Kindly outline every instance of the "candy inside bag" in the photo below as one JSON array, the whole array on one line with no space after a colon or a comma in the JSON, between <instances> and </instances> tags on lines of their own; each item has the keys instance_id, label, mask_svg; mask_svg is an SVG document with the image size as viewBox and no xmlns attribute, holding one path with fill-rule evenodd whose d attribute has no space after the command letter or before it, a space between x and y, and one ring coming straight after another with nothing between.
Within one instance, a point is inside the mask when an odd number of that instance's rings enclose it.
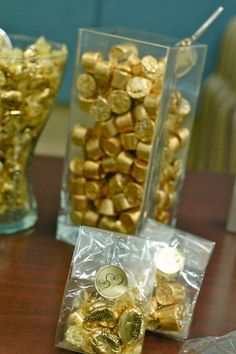
<instances>
[{"instance_id":1,"label":"candy inside bag","mask_svg":"<svg viewBox=\"0 0 236 354\"><path fill-rule=\"evenodd\" d=\"M205 272L208 262L214 247L214 242L203 239L199 237L149 219L140 236L149 239L155 239L157 242L157 250L155 258L156 268L156 279L153 292L151 310L148 317L147 329L180 340L187 339L193 317L194 310Z\"/></svg>"},{"instance_id":2,"label":"candy inside bag","mask_svg":"<svg viewBox=\"0 0 236 354\"><path fill-rule=\"evenodd\" d=\"M63 299L56 335L56 346L82 353L118 353L137 354L141 353L146 326L146 321L149 310L155 276L155 261L156 243L151 240L145 240L137 237L124 235L86 227L80 227L78 238L72 261Z\"/></svg>"}]
</instances>

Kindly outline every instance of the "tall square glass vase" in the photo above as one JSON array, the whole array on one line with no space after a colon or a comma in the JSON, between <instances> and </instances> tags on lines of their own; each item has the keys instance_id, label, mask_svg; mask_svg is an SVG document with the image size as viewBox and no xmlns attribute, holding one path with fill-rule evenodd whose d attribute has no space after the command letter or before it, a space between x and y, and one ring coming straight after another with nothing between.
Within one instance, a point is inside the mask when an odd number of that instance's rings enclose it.
<instances>
[{"instance_id":1,"label":"tall square glass vase","mask_svg":"<svg viewBox=\"0 0 236 354\"><path fill-rule=\"evenodd\" d=\"M71 101L68 140L61 194L61 205L58 221L57 237L74 245L80 224L132 234L137 234L149 216L167 224L175 224L177 207L183 181L190 138L205 59L206 46L199 44L183 47L176 44L180 40L127 29L80 29L77 46L77 52Z\"/></svg>"}]
</instances>

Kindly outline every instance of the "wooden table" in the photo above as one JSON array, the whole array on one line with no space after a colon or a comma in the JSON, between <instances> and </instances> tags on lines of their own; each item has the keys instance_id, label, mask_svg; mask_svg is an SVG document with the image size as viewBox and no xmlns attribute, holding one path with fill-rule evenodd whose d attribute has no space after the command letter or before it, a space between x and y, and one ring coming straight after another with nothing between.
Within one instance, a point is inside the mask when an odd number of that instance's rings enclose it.
<instances>
[{"instance_id":1,"label":"wooden table","mask_svg":"<svg viewBox=\"0 0 236 354\"><path fill-rule=\"evenodd\" d=\"M54 158L36 157L34 161L33 173L35 189L39 207L39 218L36 227L32 230L9 236L0 236L0 354L60 354L69 352L54 347L54 338L63 292L73 250L72 246L55 239L57 216L59 204L62 167L62 160ZM236 328L236 235L230 234L225 231L225 224L230 202L233 185L233 178L229 176L218 176L213 174L197 173L188 173L186 179L179 211L178 227L216 242L216 246L205 276L203 284L195 310L194 317L190 334L190 338L211 335L222 335ZM178 352L182 344L155 334L147 333L145 339L143 354L173 354Z\"/></svg>"}]
</instances>

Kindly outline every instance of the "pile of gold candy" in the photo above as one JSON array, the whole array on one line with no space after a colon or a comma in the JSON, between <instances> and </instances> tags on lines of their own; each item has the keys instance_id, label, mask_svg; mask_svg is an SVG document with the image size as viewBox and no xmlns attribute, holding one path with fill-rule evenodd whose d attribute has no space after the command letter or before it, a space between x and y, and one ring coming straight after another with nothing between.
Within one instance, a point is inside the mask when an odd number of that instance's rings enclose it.
<instances>
[{"instance_id":1,"label":"pile of gold candy","mask_svg":"<svg viewBox=\"0 0 236 354\"><path fill-rule=\"evenodd\" d=\"M106 299L100 296L96 291L91 289L84 290L76 301L73 308L73 312L68 315L64 333L64 343L62 347L86 353L100 353L98 354L113 353L138 354L142 352L142 344L145 332L146 313L144 311L146 305L138 288L129 288L124 294L115 299Z\"/></svg>"},{"instance_id":2,"label":"pile of gold candy","mask_svg":"<svg viewBox=\"0 0 236 354\"><path fill-rule=\"evenodd\" d=\"M81 59L81 65L84 72L77 77L75 92L83 117L80 121L73 126L72 135L72 142L79 152L73 154L69 162L70 176L70 200L72 209L70 216L72 222L126 233L134 233L140 214L145 186L146 177L157 121L162 91L165 62L164 58L157 59L150 55L139 58L137 49L131 42L111 47L108 54L108 60L99 52L83 52ZM168 126L168 134L162 159L162 166L156 201L155 218L164 223L170 223L171 209L176 202L177 196L178 181L181 175L182 160L177 157L178 150L183 147L189 136L189 130L181 125L190 111L190 103L182 97L180 92L176 90L172 95L169 109Z\"/></svg>"},{"instance_id":3,"label":"pile of gold candy","mask_svg":"<svg viewBox=\"0 0 236 354\"><path fill-rule=\"evenodd\" d=\"M27 167L31 161L31 156L38 137L45 123L60 85L67 56L67 49L63 46L59 49L52 48L51 44L41 37L35 43L23 50L16 48L0 50L0 222L4 223L16 221L26 214L29 207L28 193L30 192L27 185Z\"/></svg>"},{"instance_id":4,"label":"pile of gold candy","mask_svg":"<svg viewBox=\"0 0 236 354\"><path fill-rule=\"evenodd\" d=\"M147 329L154 331L180 332L184 323L187 313L186 298L186 287L178 281L179 272L183 267L184 258L178 250L172 247L165 247L159 254L157 260L156 285L154 287L150 314L149 312Z\"/></svg>"}]
</instances>

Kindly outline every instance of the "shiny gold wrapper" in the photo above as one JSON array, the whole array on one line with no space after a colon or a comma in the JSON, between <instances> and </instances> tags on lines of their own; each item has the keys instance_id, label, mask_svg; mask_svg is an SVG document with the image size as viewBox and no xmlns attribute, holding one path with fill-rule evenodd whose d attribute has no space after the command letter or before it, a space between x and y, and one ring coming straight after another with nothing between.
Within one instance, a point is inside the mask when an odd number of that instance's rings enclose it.
<instances>
[{"instance_id":1,"label":"shiny gold wrapper","mask_svg":"<svg viewBox=\"0 0 236 354\"><path fill-rule=\"evenodd\" d=\"M84 187L84 192L88 199L93 200L98 199L101 195L101 183L97 181L87 181Z\"/></svg>"},{"instance_id":2,"label":"shiny gold wrapper","mask_svg":"<svg viewBox=\"0 0 236 354\"><path fill-rule=\"evenodd\" d=\"M76 178L72 176L70 178L70 190L71 194L78 194L83 195L85 192L85 187L86 179L82 177L78 177Z\"/></svg>"},{"instance_id":3,"label":"shiny gold wrapper","mask_svg":"<svg viewBox=\"0 0 236 354\"><path fill-rule=\"evenodd\" d=\"M81 145L85 144L86 140L88 136L88 129L84 127L79 124L77 124L73 127L72 136L72 142L76 145Z\"/></svg>"},{"instance_id":4,"label":"shiny gold wrapper","mask_svg":"<svg viewBox=\"0 0 236 354\"><path fill-rule=\"evenodd\" d=\"M83 222L84 212L82 211L72 210L70 214L70 219L73 223L77 225L81 225Z\"/></svg>"},{"instance_id":5,"label":"shiny gold wrapper","mask_svg":"<svg viewBox=\"0 0 236 354\"><path fill-rule=\"evenodd\" d=\"M184 286L179 283L173 282L163 282L157 285L155 296L157 302L160 306L164 306L171 305L177 303L181 303L184 301L185 297L185 293L186 291Z\"/></svg>"},{"instance_id":6,"label":"shiny gold wrapper","mask_svg":"<svg viewBox=\"0 0 236 354\"><path fill-rule=\"evenodd\" d=\"M85 72L90 73L94 73L95 69L96 63L102 60L102 54L99 52L84 52L81 59L81 65L83 68Z\"/></svg>"},{"instance_id":7,"label":"shiny gold wrapper","mask_svg":"<svg viewBox=\"0 0 236 354\"><path fill-rule=\"evenodd\" d=\"M135 228L136 226L140 215L140 211L138 210L135 211L123 212L120 217L120 220L124 230L127 230L125 231L132 234L133 232L134 234Z\"/></svg>"},{"instance_id":8,"label":"shiny gold wrapper","mask_svg":"<svg viewBox=\"0 0 236 354\"><path fill-rule=\"evenodd\" d=\"M103 158L104 154L102 149L100 146L100 139L92 137L93 138L88 139L86 143L85 149L87 158L93 160L99 160L102 156Z\"/></svg>"},{"instance_id":9,"label":"shiny gold wrapper","mask_svg":"<svg viewBox=\"0 0 236 354\"><path fill-rule=\"evenodd\" d=\"M117 162L115 158L111 157L105 157L104 159L103 157L101 164L103 169L105 173L114 173L118 171L117 164Z\"/></svg>"},{"instance_id":10,"label":"shiny gold wrapper","mask_svg":"<svg viewBox=\"0 0 236 354\"><path fill-rule=\"evenodd\" d=\"M89 112L92 105L96 102L94 98L85 98L80 95L78 99L79 99L79 106L82 112Z\"/></svg>"},{"instance_id":11,"label":"shiny gold wrapper","mask_svg":"<svg viewBox=\"0 0 236 354\"><path fill-rule=\"evenodd\" d=\"M134 126L132 116L130 112L124 115L118 116L115 121L116 127L117 125L118 130L120 133L124 133L133 132L134 130Z\"/></svg>"},{"instance_id":12,"label":"shiny gold wrapper","mask_svg":"<svg viewBox=\"0 0 236 354\"><path fill-rule=\"evenodd\" d=\"M118 171L122 173L129 174L131 170L131 168L133 164L134 160L133 156L123 151L116 157L117 167Z\"/></svg>"},{"instance_id":13,"label":"shiny gold wrapper","mask_svg":"<svg viewBox=\"0 0 236 354\"><path fill-rule=\"evenodd\" d=\"M121 174L122 173L117 173L109 179L109 190L111 195L117 194L123 191L127 180L126 176Z\"/></svg>"},{"instance_id":14,"label":"shiny gold wrapper","mask_svg":"<svg viewBox=\"0 0 236 354\"><path fill-rule=\"evenodd\" d=\"M102 134L107 137L112 137L117 135L118 134L118 130L115 124L115 120L113 119L109 119L109 120L100 124L99 126L101 129Z\"/></svg>"},{"instance_id":15,"label":"shiny gold wrapper","mask_svg":"<svg viewBox=\"0 0 236 354\"><path fill-rule=\"evenodd\" d=\"M138 104L140 105L136 105L133 110L133 114L137 122L138 121L143 120L143 119L147 119L148 117L148 115L146 109L143 104Z\"/></svg>"},{"instance_id":16,"label":"shiny gold wrapper","mask_svg":"<svg viewBox=\"0 0 236 354\"><path fill-rule=\"evenodd\" d=\"M159 312L159 327L164 330L171 331L179 331L181 327L180 326L180 322L182 315L181 310L179 305L169 305L171 306L166 306L160 309Z\"/></svg>"},{"instance_id":17,"label":"shiny gold wrapper","mask_svg":"<svg viewBox=\"0 0 236 354\"><path fill-rule=\"evenodd\" d=\"M147 170L148 166L146 162L141 160L136 159L134 162L131 174L132 174L132 176L137 182L141 183L145 182Z\"/></svg>"},{"instance_id":18,"label":"shiny gold wrapper","mask_svg":"<svg viewBox=\"0 0 236 354\"><path fill-rule=\"evenodd\" d=\"M121 144L120 139L119 139L115 137L110 137L112 138L104 139L103 139L102 143L102 147L107 156L116 157L121 151Z\"/></svg>"},{"instance_id":19,"label":"shiny gold wrapper","mask_svg":"<svg viewBox=\"0 0 236 354\"><path fill-rule=\"evenodd\" d=\"M133 182L129 182L125 187L124 192L125 197L126 197L130 204L134 207L140 206L142 201L143 195L143 188L142 186L138 184Z\"/></svg>"},{"instance_id":20,"label":"shiny gold wrapper","mask_svg":"<svg viewBox=\"0 0 236 354\"><path fill-rule=\"evenodd\" d=\"M88 200L86 196L84 195L71 195L71 203L74 210L79 211L83 211L87 209L88 205Z\"/></svg>"},{"instance_id":21,"label":"shiny gold wrapper","mask_svg":"<svg viewBox=\"0 0 236 354\"><path fill-rule=\"evenodd\" d=\"M137 157L141 160L143 160L147 162L149 161L150 154L151 152L151 148L152 146L148 144L145 144L141 142L139 142L137 146L137 151L136 149Z\"/></svg>"},{"instance_id":22,"label":"shiny gold wrapper","mask_svg":"<svg viewBox=\"0 0 236 354\"><path fill-rule=\"evenodd\" d=\"M111 199L105 198L107 199L102 199L100 203L99 209L99 213L103 215L109 216L113 216L116 215L116 214L113 201Z\"/></svg>"},{"instance_id":23,"label":"shiny gold wrapper","mask_svg":"<svg viewBox=\"0 0 236 354\"><path fill-rule=\"evenodd\" d=\"M118 114L123 114L130 110L131 104L131 100L129 96L126 91L116 89L118 90L113 90L111 94L109 95L108 99L108 103L110 108L112 112Z\"/></svg>"},{"instance_id":24,"label":"shiny gold wrapper","mask_svg":"<svg viewBox=\"0 0 236 354\"><path fill-rule=\"evenodd\" d=\"M94 74L95 79L99 81L105 82L105 83L109 81L111 73L111 69L112 69L110 62L106 61L101 61L97 63L95 67Z\"/></svg>"},{"instance_id":25,"label":"shiny gold wrapper","mask_svg":"<svg viewBox=\"0 0 236 354\"><path fill-rule=\"evenodd\" d=\"M130 150L136 150L137 145L138 141L137 137L135 133L125 133L127 134L122 134L120 135L121 143L124 149L125 150L129 151Z\"/></svg>"},{"instance_id":26,"label":"shiny gold wrapper","mask_svg":"<svg viewBox=\"0 0 236 354\"><path fill-rule=\"evenodd\" d=\"M98 225L99 227L100 228L110 230L115 230L116 226L116 219L115 217L107 216L102 216L100 220Z\"/></svg>"},{"instance_id":27,"label":"shiny gold wrapper","mask_svg":"<svg viewBox=\"0 0 236 354\"><path fill-rule=\"evenodd\" d=\"M90 98L94 96L96 91L96 82L92 75L86 74L85 73L78 76L78 77L76 81L76 87L80 93L82 97L86 98Z\"/></svg>"},{"instance_id":28,"label":"shiny gold wrapper","mask_svg":"<svg viewBox=\"0 0 236 354\"><path fill-rule=\"evenodd\" d=\"M137 99L144 98L151 90L152 84L150 80L140 76L135 76L129 80L127 84L127 88L126 88L128 93L132 98Z\"/></svg>"},{"instance_id":29,"label":"shiny gold wrapper","mask_svg":"<svg viewBox=\"0 0 236 354\"><path fill-rule=\"evenodd\" d=\"M96 227L100 216L97 212L90 210L89 210L84 213L83 222L85 224L92 227Z\"/></svg>"},{"instance_id":30,"label":"shiny gold wrapper","mask_svg":"<svg viewBox=\"0 0 236 354\"><path fill-rule=\"evenodd\" d=\"M116 45L112 47L109 51L108 55L109 59L111 62L116 64L125 62L131 58L129 57L136 57L138 53L137 50L136 46L131 43L125 43L117 45Z\"/></svg>"},{"instance_id":31,"label":"shiny gold wrapper","mask_svg":"<svg viewBox=\"0 0 236 354\"><path fill-rule=\"evenodd\" d=\"M112 198L115 208L117 211L118 212L130 209L132 207L123 193L121 193L114 195Z\"/></svg>"},{"instance_id":32,"label":"shiny gold wrapper","mask_svg":"<svg viewBox=\"0 0 236 354\"><path fill-rule=\"evenodd\" d=\"M91 160L86 160L84 164L84 175L88 178L95 179L99 179L100 177L100 173L101 167L100 162L90 161Z\"/></svg>"},{"instance_id":33,"label":"shiny gold wrapper","mask_svg":"<svg viewBox=\"0 0 236 354\"><path fill-rule=\"evenodd\" d=\"M108 103L106 99L101 96L98 96L96 100L90 107L90 111L91 115L95 118L96 121L101 122L106 121L110 118L111 112L111 110Z\"/></svg>"},{"instance_id":34,"label":"shiny gold wrapper","mask_svg":"<svg viewBox=\"0 0 236 354\"><path fill-rule=\"evenodd\" d=\"M124 90L128 81L130 78L131 77L130 74L124 71L119 70L115 69L113 72L112 80L111 82L111 86L113 86L115 88Z\"/></svg>"},{"instance_id":35,"label":"shiny gold wrapper","mask_svg":"<svg viewBox=\"0 0 236 354\"><path fill-rule=\"evenodd\" d=\"M135 133L138 139L139 140L145 143L147 143L151 142L154 132L154 122L149 119L146 119L146 118L142 120L137 121L135 125Z\"/></svg>"},{"instance_id":36,"label":"shiny gold wrapper","mask_svg":"<svg viewBox=\"0 0 236 354\"><path fill-rule=\"evenodd\" d=\"M69 168L71 173L76 176L83 176L84 174L84 159L81 157L75 157L70 161Z\"/></svg>"}]
</instances>

